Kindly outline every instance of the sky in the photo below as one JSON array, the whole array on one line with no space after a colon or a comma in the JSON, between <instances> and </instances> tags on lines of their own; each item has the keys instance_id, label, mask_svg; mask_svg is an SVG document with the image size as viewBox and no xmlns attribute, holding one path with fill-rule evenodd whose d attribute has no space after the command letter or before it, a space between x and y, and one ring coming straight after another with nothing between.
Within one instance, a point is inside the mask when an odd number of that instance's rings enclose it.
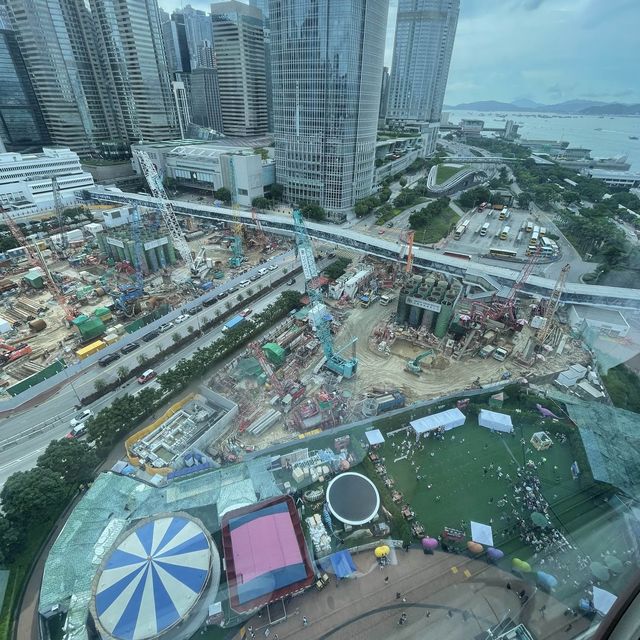
<instances>
[{"instance_id":1,"label":"sky","mask_svg":"<svg viewBox=\"0 0 640 640\"><path fill-rule=\"evenodd\" d=\"M481 100L496 100L506 102L525 98L543 103L554 103L577 98L640 104L640 74L637 69L640 58L640 0L460 0L460 12L445 101L449 105ZM396 13L398 0L390 0L390 7L384 65L391 66ZM180 6L179 0L159 0L160 6L169 11ZM208 10L211 3L200 0L191 0L190 4L196 8Z\"/></svg>"}]
</instances>

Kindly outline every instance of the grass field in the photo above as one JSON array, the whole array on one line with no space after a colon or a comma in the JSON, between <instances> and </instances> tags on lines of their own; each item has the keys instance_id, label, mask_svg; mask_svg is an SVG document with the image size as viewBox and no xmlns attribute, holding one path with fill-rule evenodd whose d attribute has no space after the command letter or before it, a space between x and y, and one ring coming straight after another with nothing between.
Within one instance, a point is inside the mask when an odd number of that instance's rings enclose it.
<instances>
[{"instance_id":1,"label":"grass field","mask_svg":"<svg viewBox=\"0 0 640 640\"><path fill-rule=\"evenodd\" d=\"M441 214L430 219L428 225L415 231L414 241L418 243L429 244L437 242L447 235L452 226L458 222L459 218L458 214L449 207L446 207Z\"/></svg>"},{"instance_id":2,"label":"grass field","mask_svg":"<svg viewBox=\"0 0 640 640\"><path fill-rule=\"evenodd\" d=\"M465 168L465 166L453 166L441 164L438 166L436 178L436 184L441 184L445 182L453 176Z\"/></svg>"},{"instance_id":3,"label":"grass field","mask_svg":"<svg viewBox=\"0 0 640 640\"><path fill-rule=\"evenodd\" d=\"M636 412L640 412L640 379L637 374L623 364L611 368L604 377L602 378L613 403L616 407Z\"/></svg>"},{"instance_id":4,"label":"grass field","mask_svg":"<svg viewBox=\"0 0 640 640\"><path fill-rule=\"evenodd\" d=\"M510 500L513 494L513 486L506 476L516 479L517 469L529 460L541 465L537 471L543 494L550 506L551 521L582 553L599 560L601 552L614 551L621 557L628 547L626 529L622 520L607 503L613 492L608 486L593 481L585 461L579 436L567 421L554 422L542 420L529 401L524 405L508 404L503 411L511 414L515 430L514 434L497 434L478 426L474 412L467 412L467 424L446 433L444 441L431 438L424 440L424 450L416 452L409 460L398 460L400 444L407 437L404 432L389 437L379 452L383 456L389 474L395 481L395 488L403 493L404 501L410 504L429 535L436 537L447 527L462 529L470 535L469 520L493 525L494 545L504 551L508 558L515 557L529 561L535 569L544 569L536 563L533 548L526 545L513 533L505 532L510 516L510 509L498 508L497 503L505 494ZM545 452L539 452L529 444L532 433L546 429L555 444ZM573 480L569 466L577 459L583 472L578 480ZM555 433L562 433L568 436L565 443L558 442ZM576 566L575 578L582 583L585 579ZM620 582L622 578L612 578L607 588ZM503 478L497 476L498 467L502 468ZM514 409L523 406L519 413Z\"/></svg>"}]
</instances>

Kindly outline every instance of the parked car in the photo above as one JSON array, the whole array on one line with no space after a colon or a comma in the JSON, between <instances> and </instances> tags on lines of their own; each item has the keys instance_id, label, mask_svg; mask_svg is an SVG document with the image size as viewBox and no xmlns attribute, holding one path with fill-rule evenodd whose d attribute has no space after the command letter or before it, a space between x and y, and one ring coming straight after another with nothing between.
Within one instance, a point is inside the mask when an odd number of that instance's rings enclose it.
<instances>
[{"instance_id":1,"label":"parked car","mask_svg":"<svg viewBox=\"0 0 640 640\"><path fill-rule=\"evenodd\" d=\"M250 281L253 282L257 281L261 276L260 274L256 274L250 277Z\"/></svg>"},{"instance_id":2,"label":"parked car","mask_svg":"<svg viewBox=\"0 0 640 640\"><path fill-rule=\"evenodd\" d=\"M127 354L137 349L140 346L138 342L133 342L125 346L120 350L122 354Z\"/></svg>"},{"instance_id":3,"label":"parked car","mask_svg":"<svg viewBox=\"0 0 640 640\"><path fill-rule=\"evenodd\" d=\"M89 409L85 409L74 416L70 421L70 426L74 427L83 423L90 417L94 415L93 411Z\"/></svg>"},{"instance_id":4,"label":"parked car","mask_svg":"<svg viewBox=\"0 0 640 640\"><path fill-rule=\"evenodd\" d=\"M160 331L157 329L146 334L142 339L145 342L149 342L160 335Z\"/></svg>"},{"instance_id":5,"label":"parked car","mask_svg":"<svg viewBox=\"0 0 640 640\"><path fill-rule=\"evenodd\" d=\"M195 316L198 312L202 310L202 305L197 305L188 311L188 314L191 316Z\"/></svg>"},{"instance_id":6,"label":"parked car","mask_svg":"<svg viewBox=\"0 0 640 640\"><path fill-rule=\"evenodd\" d=\"M387 222L385 226L389 228L392 228L394 226L393 223L394 222Z\"/></svg>"},{"instance_id":7,"label":"parked car","mask_svg":"<svg viewBox=\"0 0 640 640\"><path fill-rule=\"evenodd\" d=\"M279 265L273 264L272 264L268 266L268 270L273 271L274 271L278 269Z\"/></svg>"},{"instance_id":8,"label":"parked car","mask_svg":"<svg viewBox=\"0 0 640 640\"><path fill-rule=\"evenodd\" d=\"M180 324L188 320L189 319L189 315L185 314L181 314L174 320L174 324Z\"/></svg>"},{"instance_id":9,"label":"parked car","mask_svg":"<svg viewBox=\"0 0 640 640\"><path fill-rule=\"evenodd\" d=\"M105 367L109 364L117 360L121 357L119 353L113 353L106 355L99 359L98 363L100 367Z\"/></svg>"},{"instance_id":10,"label":"parked car","mask_svg":"<svg viewBox=\"0 0 640 640\"><path fill-rule=\"evenodd\" d=\"M250 284L250 280L243 280L237 285L242 288L243 288L249 285Z\"/></svg>"},{"instance_id":11,"label":"parked car","mask_svg":"<svg viewBox=\"0 0 640 640\"><path fill-rule=\"evenodd\" d=\"M153 379L157 376L157 374L153 369L149 369L144 372L138 377L137 382L142 385L148 382Z\"/></svg>"},{"instance_id":12,"label":"parked car","mask_svg":"<svg viewBox=\"0 0 640 640\"><path fill-rule=\"evenodd\" d=\"M295 278L290 278L292 279L287 280L285 284L291 286L291 285L295 285L296 281Z\"/></svg>"},{"instance_id":13,"label":"parked car","mask_svg":"<svg viewBox=\"0 0 640 640\"><path fill-rule=\"evenodd\" d=\"M169 330L174 326L173 322L169 322L162 325L157 330L161 333L163 333Z\"/></svg>"},{"instance_id":14,"label":"parked car","mask_svg":"<svg viewBox=\"0 0 640 640\"><path fill-rule=\"evenodd\" d=\"M247 317L253 312L253 309L251 308L247 308L238 314L246 318Z\"/></svg>"}]
</instances>

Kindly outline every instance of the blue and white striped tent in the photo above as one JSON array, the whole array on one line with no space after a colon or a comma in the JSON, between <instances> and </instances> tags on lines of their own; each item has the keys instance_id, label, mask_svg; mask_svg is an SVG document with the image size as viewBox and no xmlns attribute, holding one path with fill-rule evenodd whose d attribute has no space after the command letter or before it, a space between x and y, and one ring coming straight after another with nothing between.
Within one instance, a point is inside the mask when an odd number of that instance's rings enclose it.
<instances>
[{"instance_id":1,"label":"blue and white striped tent","mask_svg":"<svg viewBox=\"0 0 640 640\"><path fill-rule=\"evenodd\" d=\"M107 557L97 577L95 592L95 611L99 624L106 633L119 640L140 640L157 637L185 618L197 602L208 581L211 564L211 544L207 532L195 521L181 515L161 517L142 523L120 539Z\"/></svg>"}]
</instances>

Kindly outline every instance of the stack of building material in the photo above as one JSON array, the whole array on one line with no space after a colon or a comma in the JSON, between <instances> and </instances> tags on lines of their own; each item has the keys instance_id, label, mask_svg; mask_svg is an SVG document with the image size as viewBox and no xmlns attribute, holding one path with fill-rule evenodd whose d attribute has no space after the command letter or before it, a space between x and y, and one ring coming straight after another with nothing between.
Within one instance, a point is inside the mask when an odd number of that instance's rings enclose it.
<instances>
[{"instance_id":1,"label":"stack of building material","mask_svg":"<svg viewBox=\"0 0 640 640\"><path fill-rule=\"evenodd\" d=\"M326 529L322 521L320 514L314 514L314 515L305 519L313 545L317 555L320 557L331 551L331 538L328 534Z\"/></svg>"},{"instance_id":2,"label":"stack of building material","mask_svg":"<svg viewBox=\"0 0 640 640\"><path fill-rule=\"evenodd\" d=\"M247 427L246 432L250 433L253 435L259 435L277 423L281 416L280 412L272 409L255 420Z\"/></svg>"}]
</instances>

